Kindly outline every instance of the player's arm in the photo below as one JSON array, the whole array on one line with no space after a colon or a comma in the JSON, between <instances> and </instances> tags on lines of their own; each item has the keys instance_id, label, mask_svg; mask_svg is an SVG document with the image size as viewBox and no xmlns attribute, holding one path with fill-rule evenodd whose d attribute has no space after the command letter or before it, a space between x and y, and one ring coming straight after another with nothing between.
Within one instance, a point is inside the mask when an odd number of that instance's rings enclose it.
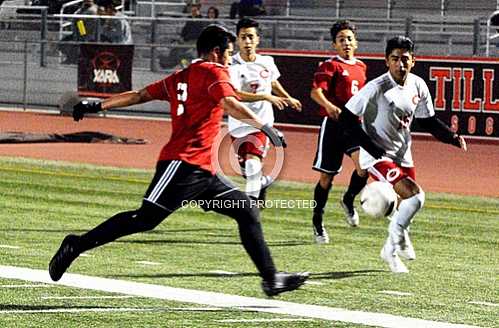
<instances>
[{"instance_id":1,"label":"player's arm","mask_svg":"<svg viewBox=\"0 0 499 328\"><path fill-rule=\"evenodd\" d=\"M73 117L75 121L79 121L88 113L98 113L98 112L114 108L125 107L146 102L153 100L153 99L145 88L140 90L129 91L112 96L102 101L91 102L85 100L80 102L74 106L73 111Z\"/></svg>"},{"instance_id":2,"label":"player's arm","mask_svg":"<svg viewBox=\"0 0 499 328\"><path fill-rule=\"evenodd\" d=\"M259 93L254 93L238 90L236 90L237 95L241 98L241 101L247 102L268 101L278 108L279 110L283 110L288 105L285 99L275 96L271 94Z\"/></svg>"},{"instance_id":3,"label":"player's arm","mask_svg":"<svg viewBox=\"0 0 499 328\"><path fill-rule=\"evenodd\" d=\"M286 91L282 85L278 80L275 80L271 82L272 90L272 92L276 95L284 99L286 103L286 105L298 111L301 111L302 107L301 103L298 99L294 98Z\"/></svg>"},{"instance_id":4,"label":"player's arm","mask_svg":"<svg viewBox=\"0 0 499 328\"><path fill-rule=\"evenodd\" d=\"M360 124L360 121L358 116L354 114L349 110L345 108L346 109L342 110L339 116L339 121L343 124L344 128L351 137L357 138L359 145L363 148L372 156L376 159L380 159L385 153L384 149L379 146L365 133Z\"/></svg>"},{"instance_id":5,"label":"player's arm","mask_svg":"<svg viewBox=\"0 0 499 328\"><path fill-rule=\"evenodd\" d=\"M435 115L430 117L424 118L418 118L416 119L419 125L424 129L429 132L437 139L442 142L453 145L462 149L465 151L467 150L467 145L465 139L461 136L454 132L446 125L439 119Z\"/></svg>"},{"instance_id":6,"label":"player's arm","mask_svg":"<svg viewBox=\"0 0 499 328\"><path fill-rule=\"evenodd\" d=\"M260 130L267 135L273 144L277 147L286 147L286 143L283 135L280 131L273 127L267 124L264 124L262 120L252 111L242 103L232 96L226 96L221 99L221 103L226 113L236 119L241 120L250 125Z\"/></svg>"},{"instance_id":7,"label":"player's arm","mask_svg":"<svg viewBox=\"0 0 499 328\"><path fill-rule=\"evenodd\" d=\"M319 105L325 109L330 117L336 120L338 120L339 116L342 111L341 109L330 102L326 97L322 88L318 87L319 88L312 88L310 95L311 99Z\"/></svg>"}]
</instances>

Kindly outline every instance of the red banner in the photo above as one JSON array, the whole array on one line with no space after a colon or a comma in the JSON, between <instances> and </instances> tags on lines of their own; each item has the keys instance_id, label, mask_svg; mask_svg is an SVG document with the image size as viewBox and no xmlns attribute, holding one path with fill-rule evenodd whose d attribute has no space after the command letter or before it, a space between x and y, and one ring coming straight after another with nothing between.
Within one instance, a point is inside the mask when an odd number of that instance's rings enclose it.
<instances>
[{"instance_id":1,"label":"red banner","mask_svg":"<svg viewBox=\"0 0 499 328\"><path fill-rule=\"evenodd\" d=\"M425 80L433 97L436 115L460 134L472 136L499 138L499 61L495 58L426 57L416 56L416 64L412 72ZM277 122L314 125L320 124L321 119L318 115L318 107L310 98L310 93L313 76L320 62L330 57L331 53L321 52L295 52L266 50L261 52L273 56L281 74L280 81L289 93L302 101L304 107L302 112L288 110L275 112ZM368 81L386 72L387 68L382 55L359 55L358 57L366 63ZM419 131L416 125L413 130Z\"/></svg>"},{"instance_id":2,"label":"red banner","mask_svg":"<svg viewBox=\"0 0 499 328\"><path fill-rule=\"evenodd\" d=\"M82 44L80 47L80 55L78 69L78 91L80 96L107 97L113 94L119 93L131 90L132 86L132 70L134 49L134 45L106 45Z\"/></svg>"}]
</instances>

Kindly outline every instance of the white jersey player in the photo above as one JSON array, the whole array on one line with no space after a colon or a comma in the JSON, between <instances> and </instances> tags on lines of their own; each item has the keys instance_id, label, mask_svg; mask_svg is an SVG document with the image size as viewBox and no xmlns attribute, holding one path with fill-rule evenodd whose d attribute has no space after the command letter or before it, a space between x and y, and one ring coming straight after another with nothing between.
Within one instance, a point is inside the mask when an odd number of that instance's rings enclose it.
<instances>
[{"instance_id":1,"label":"white jersey player","mask_svg":"<svg viewBox=\"0 0 499 328\"><path fill-rule=\"evenodd\" d=\"M282 111L286 106L297 110L301 110L301 102L290 96L278 81L280 74L271 56L259 55L256 50L259 43L258 24L254 19L244 18L237 23L237 41L240 52L233 56L232 64L229 69L232 82L241 100L265 123L272 126L274 121L272 104ZM261 132L244 123L229 116L228 123L231 136L233 140L234 149L238 157L242 172L246 179L246 193L254 199L265 200L265 189L272 181L272 177L263 177L262 172L262 160L265 156L268 145L268 138Z\"/></svg>"},{"instance_id":2,"label":"white jersey player","mask_svg":"<svg viewBox=\"0 0 499 328\"><path fill-rule=\"evenodd\" d=\"M361 168L366 168L374 179L391 183L401 200L398 209L392 217L386 242L381 251L381 256L393 272L400 273L409 272L400 257L411 260L415 259L415 251L409 238L408 229L413 217L423 206L425 199L424 190L416 183L415 170L411 152L411 143L410 126L414 118L418 121L419 125L431 133L440 141L451 144L466 150L466 143L464 138L453 132L435 116L431 96L425 81L410 72L415 63L413 42L407 37L399 36L388 40L385 53L385 58L389 71L366 84L362 90L348 101L340 118L352 135L358 137L361 147L360 162ZM360 116L362 120L362 127L358 124Z\"/></svg>"}]
</instances>

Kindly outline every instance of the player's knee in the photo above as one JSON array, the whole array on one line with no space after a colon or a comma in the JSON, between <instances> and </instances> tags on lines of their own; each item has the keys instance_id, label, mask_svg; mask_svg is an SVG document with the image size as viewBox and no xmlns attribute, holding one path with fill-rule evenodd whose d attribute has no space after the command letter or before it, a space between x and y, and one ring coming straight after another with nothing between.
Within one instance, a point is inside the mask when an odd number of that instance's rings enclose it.
<instances>
[{"instance_id":1,"label":"player's knee","mask_svg":"<svg viewBox=\"0 0 499 328\"><path fill-rule=\"evenodd\" d=\"M135 214L134 219L137 225L139 232L143 232L148 231L154 229L158 225L171 213L160 207L154 204L144 201L139 209L137 209Z\"/></svg>"},{"instance_id":2,"label":"player's knee","mask_svg":"<svg viewBox=\"0 0 499 328\"><path fill-rule=\"evenodd\" d=\"M328 190L332 187L332 184L334 179L334 175L325 173L321 173L319 180L319 183L323 189Z\"/></svg>"},{"instance_id":3,"label":"player's knee","mask_svg":"<svg viewBox=\"0 0 499 328\"><path fill-rule=\"evenodd\" d=\"M252 177L250 176L256 175L260 173L262 169L262 164L260 160L256 158L250 158L245 161L245 173L247 177Z\"/></svg>"},{"instance_id":4,"label":"player's knee","mask_svg":"<svg viewBox=\"0 0 499 328\"><path fill-rule=\"evenodd\" d=\"M424 206L425 200L425 193L421 188L419 191L414 197L416 200L418 208L420 209Z\"/></svg>"}]
</instances>

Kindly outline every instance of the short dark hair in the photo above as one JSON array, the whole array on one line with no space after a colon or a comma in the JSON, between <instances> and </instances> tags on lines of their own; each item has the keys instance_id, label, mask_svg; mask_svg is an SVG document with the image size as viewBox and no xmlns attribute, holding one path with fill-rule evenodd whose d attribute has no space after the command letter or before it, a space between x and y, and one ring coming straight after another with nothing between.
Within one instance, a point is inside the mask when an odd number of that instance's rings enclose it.
<instances>
[{"instance_id":1,"label":"short dark hair","mask_svg":"<svg viewBox=\"0 0 499 328\"><path fill-rule=\"evenodd\" d=\"M222 54L227 49L230 43L234 43L236 39L236 36L226 28L224 26L217 24L210 24L203 30L197 40L196 46L197 48L198 56L202 56L208 54L213 48L219 47Z\"/></svg>"},{"instance_id":2,"label":"short dark hair","mask_svg":"<svg viewBox=\"0 0 499 328\"><path fill-rule=\"evenodd\" d=\"M388 40L387 43L385 51L385 57L387 58L394 49L403 49L408 51L412 54L414 54L414 43L409 37L403 36L397 36Z\"/></svg>"},{"instance_id":3,"label":"short dark hair","mask_svg":"<svg viewBox=\"0 0 499 328\"><path fill-rule=\"evenodd\" d=\"M330 31L331 37L333 42L335 42L337 34L341 31L347 29L351 30L354 34L355 36L356 34L356 27L354 24L347 20L340 20L336 22L335 22L331 28Z\"/></svg>"},{"instance_id":4,"label":"short dark hair","mask_svg":"<svg viewBox=\"0 0 499 328\"><path fill-rule=\"evenodd\" d=\"M250 18L243 18L239 20L236 26L236 35L238 35L240 30L243 28L251 28L253 27L257 29L258 31L259 27L259 23L255 20Z\"/></svg>"},{"instance_id":5,"label":"short dark hair","mask_svg":"<svg viewBox=\"0 0 499 328\"><path fill-rule=\"evenodd\" d=\"M110 7L116 7L117 3L113 0L97 0L96 3L99 6L107 8Z\"/></svg>"},{"instance_id":6,"label":"short dark hair","mask_svg":"<svg viewBox=\"0 0 499 328\"><path fill-rule=\"evenodd\" d=\"M212 6L210 7L209 7L207 12L211 11L209 10L213 10L213 11L215 14L215 18L218 18L219 16L219 12L218 8L217 8L213 6Z\"/></svg>"}]
</instances>

